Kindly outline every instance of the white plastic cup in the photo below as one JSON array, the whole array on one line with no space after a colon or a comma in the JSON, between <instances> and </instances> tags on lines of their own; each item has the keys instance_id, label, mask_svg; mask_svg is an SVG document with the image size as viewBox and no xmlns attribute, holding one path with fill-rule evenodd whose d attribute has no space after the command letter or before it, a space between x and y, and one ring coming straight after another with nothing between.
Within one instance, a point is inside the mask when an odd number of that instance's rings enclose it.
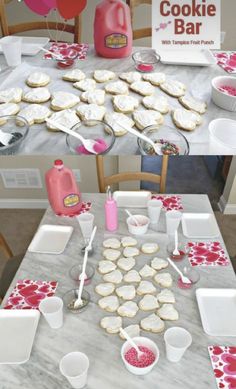
<instances>
[{"instance_id":1,"label":"white plastic cup","mask_svg":"<svg viewBox=\"0 0 236 389\"><path fill-rule=\"evenodd\" d=\"M178 228L180 224L182 217L182 213L179 211L171 210L173 211L167 211L166 214L166 221L167 235L169 236L174 235L175 232Z\"/></svg>"},{"instance_id":2,"label":"white plastic cup","mask_svg":"<svg viewBox=\"0 0 236 389\"><path fill-rule=\"evenodd\" d=\"M166 353L167 359L171 362L179 362L188 348L189 348L192 342L192 337L190 333L186 330L184 328L178 327L172 327L165 332L164 337L166 348Z\"/></svg>"},{"instance_id":3,"label":"white plastic cup","mask_svg":"<svg viewBox=\"0 0 236 389\"><path fill-rule=\"evenodd\" d=\"M153 224L158 224L162 208L163 208L163 204L162 201L154 199L148 201L148 215L150 219L152 225Z\"/></svg>"},{"instance_id":4,"label":"white plastic cup","mask_svg":"<svg viewBox=\"0 0 236 389\"><path fill-rule=\"evenodd\" d=\"M72 388L76 389L80 389L84 387L87 383L87 377L89 366L89 360L87 356L83 353L79 352L73 352L66 355L61 359L60 364L60 371L63 376L67 379L72 387Z\"/></svg>"},{"instance_id":5,"label":"white plastic cup","mask_svg":"<svg viewBox=\"0 0 236 389\"><path fill-rule=\"evenodd\" d=\"M76 217L79 223L84 240L88 240L89 239L91 235L93 230L94 220L95 216L91 213L83 213Z\"/></svg>"},{"instance_id":6,"label":"white plastic cup","mask_svg":"<svg viewBox=\"0 0 236 389\"><path fill-rule=\"evenodd\" d=\"M39 309L42 314L49 325L52 329L58 329L62 327L63 325L63 301L61 298L57 297L48 297L41 301L39 305Z\"/></svg>"},{"instance_id":7,"label":"white plastic cup","mask_svg":"<svg viewBox=\"0 0 236 389\"><path fill-rule=\"evenodd\" d=\"M21 64L22 46L22 38L20 37L11 36L7 36L3 38L2 37L1 42L2 50L4 54L7 63L9 67L15 67L20 65Z\"/></svg>"}]
</instances>

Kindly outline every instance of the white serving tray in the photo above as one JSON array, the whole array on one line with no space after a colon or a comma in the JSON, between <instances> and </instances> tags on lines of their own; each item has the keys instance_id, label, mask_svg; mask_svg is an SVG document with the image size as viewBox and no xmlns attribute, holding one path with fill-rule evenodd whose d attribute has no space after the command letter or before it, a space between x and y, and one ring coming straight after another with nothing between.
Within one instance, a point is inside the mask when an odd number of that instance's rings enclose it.
<instances>
[{"instance_id":1,"label":"white serving tray","mask_svg":"<svg viewBox=\"0 0 236 389\"><path fill-rule=\"evenodd\" d=\"M146 208L148 202L151 198L151 192L147 191L136 191L138 192L132 191L115 191L113 195L114 199L117 203L117 206L121 208Z\"/></svg>"},{"instance_id":2,"label":"white serving tray","mask_svg":"<svg viewBox=\"0 0 236 389\"><path fill-rule=\"evenodd\" d=\"M42 225L38 230L31 243L27 251L38 253L55 254L59 254L63 253L66 247L68 242L70 239L73 232L73 227L69 226L46 225Z\"/></svg>"},{"instance_id":3,"label":"white serving tray","mask_svg":"<svg viewBox=\"0 0 236 389\"><path fill-rule=\"evenodd\" d=\"M205 49L199 50L174 50L166 49L168 50L163 50L157 53L161 56L161 62L164 64L175 65L198 66L210 66L216 64L216 59L211 51Z\"/></svg>"},{"instance_id":4,"label":"white serving tray","mask_svg":"<svg viewBox=\"0 0 236 389\"><path fill-rule=\"evenodd\" d=\"M207 213L183 213L182 220L182 227L184 236L188 238L209 239L215 238L220 235L218 226L215 218L213 214Z\"/></svg>"},{"instance_id":5,"label":"white serving tray","mask_svg":"<svg viewBox=\"0 0 236 389\"><path fill-rule=\"evenodd\" d=\"M49 40L49 38L39 37L22 37L22 55L31 56L37 55L40 51L40 48L45 46L48 44ZM2 53L1 40L0 38L0 53Z\"/></svg>"},{"instance_id":6,"label":"white serving tray","mask_svg":"<svg viewBox=\"0 0 236 389\"><path fill-rule=\"evenodd\" d=\"M236 336L236 289L215 289L201 288L196 290L196 296L201 318L202 324L204 330L208 335L215 336Z\"/></svg>"},{"instance_id":7,"label":"white serving tray","mask_svg":"<svg viewBox=\"0 0 236 389\"><path fill-rule=\"evenodd\" d=\"M22 364L28 361L30 357L33 344L40 316L39 310L8 310L0 309L0 364Z\"/></svg>"}]
</instances>

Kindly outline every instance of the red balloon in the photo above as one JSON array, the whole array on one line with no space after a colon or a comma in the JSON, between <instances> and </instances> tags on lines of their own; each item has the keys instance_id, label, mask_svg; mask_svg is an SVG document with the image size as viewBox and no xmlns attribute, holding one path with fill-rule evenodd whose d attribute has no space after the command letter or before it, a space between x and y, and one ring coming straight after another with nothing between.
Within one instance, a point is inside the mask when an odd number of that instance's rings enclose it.
<instances>
[{"instance_id":1,"label":"red balloon","mask_svg":"<svg viewBox=\"0 0 236 389\"><path fill-rule=\"evenodd\" d=\"M65 20L71 19L77 16L83 11L87 4L87 0L57 0L57 7L60 14Z\"/></svg>"},{"instance_id":2,"label":"red balloon","mask_svg":"<svg viewBox=\"0 0 236 389\"><path fill-rule=\"evenodd\" d=\"M49 9L56 9L57 7L57 0L41 0L49 7L51 8Z\"/></svg>"},{"instance_id":3,"label":"red balloon","mask_svg":"<svg viewBox=\"0 0 236 389\"><path fill-rule=\"evenodd\" d=\"M38 1L32 0L24 0L25 3L30 10L39 15L46 16L50 12L51 8L42 0L36 0Z\"/></svg>"}]
</instances>

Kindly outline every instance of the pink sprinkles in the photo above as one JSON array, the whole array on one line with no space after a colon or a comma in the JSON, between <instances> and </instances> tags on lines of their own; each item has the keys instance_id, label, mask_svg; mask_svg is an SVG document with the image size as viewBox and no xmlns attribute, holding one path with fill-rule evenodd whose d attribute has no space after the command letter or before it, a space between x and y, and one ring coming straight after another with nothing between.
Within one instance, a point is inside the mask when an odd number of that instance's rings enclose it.
<instances>
[{"instance_id":1,"label":"pink sprinkles","mask_svg":"<svg viewBox=\"0 0 236 389\"><path fill-rule=\"evenodd\" d=\"M142 356L138 359L138 356L136 351L135 348L131 348L126 352L125 357L124 355L126 361L131 365L135 367L142 368L143 368L147 367L151 365L155 362L156 358L155 354L148 348L143 346L139 346L139 350L143 352Z\"/></svg>"},{"instance_id":2,"label":"pink sprinkles","mask_svg":"<svg viewBox=\"0 0 236 389\"><path fill-rule=\"evenodd\" d=\"M219 90L220 91L227 94L227 95L234 96L236 97L236 89L235 87L223 85L224 86L222 86L218 88Z\"/></svg>"}]
</instances>

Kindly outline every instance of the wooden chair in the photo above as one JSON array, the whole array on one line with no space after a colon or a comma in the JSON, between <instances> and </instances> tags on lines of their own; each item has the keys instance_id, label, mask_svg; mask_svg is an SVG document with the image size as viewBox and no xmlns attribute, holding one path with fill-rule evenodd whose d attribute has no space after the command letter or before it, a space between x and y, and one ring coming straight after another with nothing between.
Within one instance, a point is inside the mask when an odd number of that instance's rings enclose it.
<instances>
[{"instance_id":1,"label":"wooden chair","mask_svg":"<svg viewBox=\"0 0 236 389\"><path fill-rule=\"evenodd\" d=\"M17 24L13 25L8 25L6 13L6 4L13 0L0 0L0 24L3 36L11 35L27 31L36 30L56 30L70 33L74 34L74 43L81 43L81 15L80 15L74 19L74 25L66 24L62 23L41 21L22 23ZM17 1L15 7L18 7Z\"/></svg>"},{"instance_id":2,"label":"wooden chair","mask_svg":"<svg viewBox=\"0 0 236 389\"><path fill-rule=\"evenodd\" d=\"M139 172L126 172L113 175L109 176L105 176L104 167L104 157L100 156L96 156L97 174L100 193L105 193L107 187L121 182L136 181L142 181L151 182L157 184L159 184L160 188L159 193L165 193L166 189L166 183L168 167L169 157L167 156L163 156L162 163L161 174L159 175L151 173Z\"/></svg>"},{"instance_id":3,"label":"wooden chair","mask_svg":"<svg viewBox=\"0 0 236 389\"><path fill-rule=\"evenodd\" d=\"M139 6L143 4L152 5L152 0L126 0L127 3L130 7L131 11L132 25L134 21L134 15L135 9ZM142 29L133 30L133 39L135 40L152 36L152 28L140 28Z\"/></svg>"}]
</instances>

